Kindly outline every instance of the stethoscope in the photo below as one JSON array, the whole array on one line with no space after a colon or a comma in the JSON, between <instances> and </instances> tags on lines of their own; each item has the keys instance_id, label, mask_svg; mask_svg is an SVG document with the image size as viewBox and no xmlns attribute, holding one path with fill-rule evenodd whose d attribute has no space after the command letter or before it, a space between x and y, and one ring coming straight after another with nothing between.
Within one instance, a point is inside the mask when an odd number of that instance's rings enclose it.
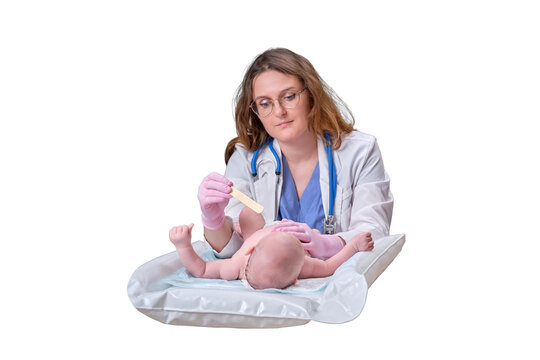
<instances>
[{"instance_id":1,"label":"stethoscope","mask_svg":"<svg viewBox=\"0 0 540 360\"><path fill-rule=\"evenodd\" d=\"M330 135L325 132L325 137L327 141L326 147L327 151L329 175L329 207L328 214L325 218L323 229L325 234L335 234L337 221L334 215L334 205L337 186L336 168L334 163ZM251 164L251 170L252 176L257 177L256 160L261 149L268 145L276 161L276 167L275 174L279 176L281 173L281 161L273 146L274 138L268 136L268 139L254 152ZM276 209L278 203L276 198Z\"/></svg>"}]
</instances>

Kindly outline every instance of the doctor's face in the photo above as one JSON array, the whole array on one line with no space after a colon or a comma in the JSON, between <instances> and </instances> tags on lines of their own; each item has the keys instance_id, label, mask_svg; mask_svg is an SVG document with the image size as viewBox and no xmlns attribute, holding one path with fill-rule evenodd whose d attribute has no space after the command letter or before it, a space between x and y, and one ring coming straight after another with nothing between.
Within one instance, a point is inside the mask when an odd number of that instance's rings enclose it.
<instances>
[{"instance_id":1,"label":"doctor's face","mask_svg":"<svg viewBox=\"0 0 540 360\"><path fill-rule=\"evenodd\" d=\"M266 116L259 116L260 121L269 135L284 143L297 141L307 136L314 136L310 132L308 127L309 121L308 117L309 111L309 97L307 89L299 93L304 87L301 81L294 76L289 75L273 70L268 70L254 77L253 84L253 101L260 106L271 107L273 101L273 107L271 113ZM299 97L297 105L291 108L284 107L282 103L287 105L295 96ZM282 99L281 104L278 99Z\"/></svg>"}]
</instances>

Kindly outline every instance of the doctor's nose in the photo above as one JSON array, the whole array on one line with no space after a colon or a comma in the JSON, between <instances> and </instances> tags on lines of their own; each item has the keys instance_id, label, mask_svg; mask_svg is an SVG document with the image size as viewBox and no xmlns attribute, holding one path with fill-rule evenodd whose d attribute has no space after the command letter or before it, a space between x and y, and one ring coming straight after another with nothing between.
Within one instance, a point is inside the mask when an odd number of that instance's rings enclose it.
<instances>
[{"instance_id":1,"label":"doctor's nose","mask_svg":"<svg viewBox=\"0 0 540 360\"><path fill-rule=\"evenodd\" d=\"M287 113L286 112L287 109L281 105L281 103L277 100L275 100L273 104L273 112L275 116L280 117Z\"/></svg>"}]
</instances>

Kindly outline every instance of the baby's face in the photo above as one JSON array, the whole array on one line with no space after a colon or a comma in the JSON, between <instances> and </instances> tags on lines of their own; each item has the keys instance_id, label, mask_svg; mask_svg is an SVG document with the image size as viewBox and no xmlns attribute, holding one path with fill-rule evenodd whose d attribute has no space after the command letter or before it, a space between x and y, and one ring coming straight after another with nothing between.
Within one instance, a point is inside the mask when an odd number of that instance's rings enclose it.
<instances>
[{"instance_id":1,"label":"baby's face","mask_svg":"<svg viewBox=\"0 0 540 360\"><path fill-rule=\"evenodd\" d=\"M284 288L295 283L302 268L305 257L305 252L298 239L292 235L282 232L271 232L262 239L255 248L248 261L246 268L246 279L254 289L274 288Z\"/></svg>"}]
</instances>

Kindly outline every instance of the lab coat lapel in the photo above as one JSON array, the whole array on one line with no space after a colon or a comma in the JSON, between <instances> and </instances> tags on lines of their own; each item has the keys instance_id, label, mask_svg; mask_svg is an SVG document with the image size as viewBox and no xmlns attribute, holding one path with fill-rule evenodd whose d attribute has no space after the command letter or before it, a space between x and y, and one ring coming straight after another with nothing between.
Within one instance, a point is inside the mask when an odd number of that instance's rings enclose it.
<instances>
[{"instance_id":1,"label":"lab coat lapel","mask_svg":"<svg viewBox=\"0 0 540 360\"><path fill-rule=\"evenodd\" d=\"M325 215L328 215L329 203L329 185L328 158L326 148L326 141L322 138L318 136L318 155L320 178L320 184L322 200Z\"/></svg>"},{"instance_id":2,"label":"lab coat lapel","mask_svg":"<svg viewBox=\"0 0 540 360\"><path fill-rule=\"evenodd\" d=\"M279 175L275 175L274 180L275 185L277 182L277 187L275 196L276 198L273 209L274 211L274 220L277 220L278 211L279 207L279 204L281 197L283 178L283 161L279 143L278 141L274 141L273 144L275 150L279 158L282 165L281 168L281 174ZM270 151L270 155L273 159L273 153L272 155Z\"/></svg>"},{"instance_id":3,"label":"lab coat lapel","mask_svg":"<svg viewBox=\"0 0 540 360\"><path fill-rule=\"evenodd\" d=\"M281 175L276 175L276 161L268 145L260 152L257 162L258 175L254 180L254 187L256 199L264 208L263 215L267 223L274 221L277 215L277 208L281 194ZM273 146L281 162L281 153L279 147L278 142L274 140Z\"/></svg>"}]
</instances>

